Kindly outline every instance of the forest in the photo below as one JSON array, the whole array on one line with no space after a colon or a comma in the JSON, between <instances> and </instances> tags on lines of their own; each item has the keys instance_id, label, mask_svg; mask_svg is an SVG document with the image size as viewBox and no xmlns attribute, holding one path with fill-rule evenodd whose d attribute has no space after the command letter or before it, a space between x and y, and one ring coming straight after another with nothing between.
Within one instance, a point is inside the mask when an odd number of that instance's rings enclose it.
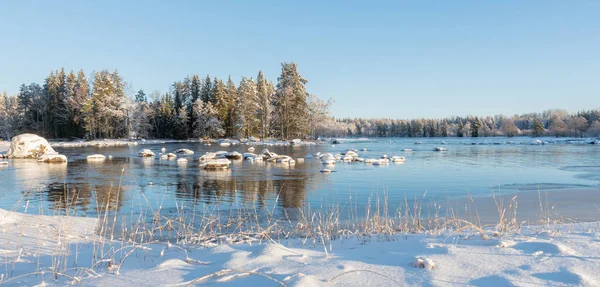
<instances>
[{"instance_id":1,"label":"forest","mask_svg":"<svg viewBox=\"0 0 600 287\"><path fill-rule=\"evenodd\" d=\"M118 71L104 70L92 73L90 81L83 70L66 72L64 68L50 72L41 85L37 83L22 84L17 95L0 94L0 137L6 139L20 133L28 132L55 139L142 138L171 138L178 139L201 138L247 138L252 136L257 138L304 139L324 137L458 137L519 136L600 137L600 110L580 111L573 114L560 109L522 115L475 117L471 116L430 119L394 119L334 118L329 110L334 101L330 99L326 101L306 90L307 80L299 74L297 63L281 63L281 72L274 85L260 70L256 77L243 77L237 85L230 76L226 80L208 75L204 77L194 74L173 83L166 93L153 92L148 95L143 89L133 93Z\"/></svg>"}]
</instances>

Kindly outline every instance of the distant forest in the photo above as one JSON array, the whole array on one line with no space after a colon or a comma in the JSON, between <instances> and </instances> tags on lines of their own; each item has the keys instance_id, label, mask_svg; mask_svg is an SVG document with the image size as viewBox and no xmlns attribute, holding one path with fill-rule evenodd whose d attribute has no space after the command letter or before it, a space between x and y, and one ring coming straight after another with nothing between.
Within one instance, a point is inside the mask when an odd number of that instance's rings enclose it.
<instances>
[{"instance_id":1,"label":"distant forest","mask_svg":"<svg viewBox=\"0 0 600 287\"><path fill-rule=\"evenodd\" d=\"M67 73L63 68L49 73L42 85L36 83L22 84L17 95L0 94L0 138L8 139L17 134L25 132L35 133L44 137L69 139L80 138L92 139L103 138L173 138L177 139L235 137L279 138L284 139L330 137L471 137L494 136L547 136L600 137L600 110L582 111L572 114L560 109L522 115L475 117L470 116L435 119L374 119L352 118L337 119L331 116L329 109L334 100L325 101L306 91L307 80L300 76L296 63L281 63L281 71L276 84L267 80L260 70L256 77L243 77L237 85L230 77L226 80L209 76L201 77L195 74L174 82L166 93L153 92L148 96L144 90L128 93L129 87L117 71L111 72L104 70L92 73L91 84L83 71Z\"/></svg>"}]
</instances>

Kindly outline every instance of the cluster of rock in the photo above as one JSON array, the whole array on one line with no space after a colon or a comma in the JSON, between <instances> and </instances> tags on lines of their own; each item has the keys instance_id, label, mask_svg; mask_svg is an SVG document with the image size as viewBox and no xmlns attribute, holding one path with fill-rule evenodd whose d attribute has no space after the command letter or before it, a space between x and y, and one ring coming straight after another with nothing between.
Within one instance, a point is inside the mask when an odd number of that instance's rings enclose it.
<instances>
[{"instance_id":1,"label":"cluster of rock","mask_svg":"<svg viewBox=\"0 0 600 287\"><path fill-rule=\"evenodd\" d=\"M254 162L281 163L291 165L296 164L296 160L289 156L285 155L279 155L271 152L267 149L263 149L260 154L253 153L255 147L250 147L246 153L240 153L236 151L229 152L225 151L209 152L206 153L199 158L202 167L206 169L223 169L228 168L229 164L231 164L231 160L244 160ZM302 163L305 159L298 159Z\"/></svg>"},{"instance_id":2,"label":"cluster of rock","mask_svg":"<svg viewBox=\"0 0 600 287\"><path fill-rule=\"evenodd\" d=\"M328 153L324 154L318 153L309 157L319 159L323 165L334 165L338 162L344 162L349 163L356 162L360 162L368 164L378 165L387 164L391 162L398 163L402 163L405 161L405 157L401 156L395 156L388 158L387 154L379 158L363 158L358 156L358 150L354 149L349 149L344 152L337 154Z\"/></svg>"}]
</instances>

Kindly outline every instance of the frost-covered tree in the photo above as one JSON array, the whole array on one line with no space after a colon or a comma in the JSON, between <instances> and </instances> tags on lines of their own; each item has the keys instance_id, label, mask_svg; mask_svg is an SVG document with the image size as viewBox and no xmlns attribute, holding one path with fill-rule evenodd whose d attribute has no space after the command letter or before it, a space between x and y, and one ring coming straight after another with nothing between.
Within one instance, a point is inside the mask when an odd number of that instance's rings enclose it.
<instances>
[{"instance_id":1,"label":"frost-covered tree","mask_svg":"<svg viewBox=\"0 0 600 287\"><path fill-rule=\"evenodd\" d=\"M193 124L193 135L196 137L207 137L209 138L222 136L224 133L221 123L217 118L217 113L216 111L210 102L205 103L200 99L195 102L193 109L193 112L195 120Z\"/></svg>"},{"instance_id":2,"label":"frost-covered tree","mask_svg":"<svg viewBox=\"0 0 600 287\"><path fill-rule=\"evenodd\" d=\"M310 131L310 136L313 138L324 135L326 130L331 129L332 122L330 120L329 109L333 104L333 99L330 98L327 102L324 101L317 96L313 94L309 94L307 98L308 112Z\"/></svg>"},{"instance_id":3,"label":"frost-covered tree","mask_svg":"<svg viewBox=\"0 0 600 287\"><path fill-rule=\"evenodd\" d=\"M596 137L600 137L600 120L595 120L590 126L587 131L587 134L590 136Z\"/></svg>"},{"instance_id":4,"label":"frost-covered tree","mask_svg":"<svg viewBox=\"0 0 600 287\"><path fill-rule=\"evenodd\" d=\"M236 110L237 110L237 114L238 126L243 137L248 137L256 135L259 133L260 118L258 116L258 111L260 107L256 84L252 78L243 77L238 89L238 98Z\"/></svg>"},{"instance_id":5,"label":"frost-covered tree","mask_svg":"<svg viewBox=\"0 0 600 287\"><path fill-rule=\"evenodd\" d=\"M117 71L110 73L105 70L94 73L94 78L92 91L92 95L84 106L86 129L92 138L101 137L113 138L127 135L127 120L126 122L127 111L125 108L125 97L124 90L125 84Z\"/></svg>"},{"instance_id":6,"label":"frost-covered tree","mask_svg":"<svg viewBox=\"0 0 600 287\"><path fill-rule=\"evenodd\" d=\"M512 137L518 135L520 131L511 118L507 118L502 120L501 129L505 136L510 137Z\"/></svg>"},{"instance_id":7,"label":"frost-covered tree","mask_svg":"<svg viewBox=\"0 0 600 287\"><path fill-rule=\"evenodd\" d=\"M143 90L139 90L136 96L135 101L132 106L131 125L131 132L130 136L137 138L146 138L150 137L153 128L151 120L155 115L153 110L148 102Z\"/></svg>"},{"instance_id":8,"label":"frost-covered tree","mask_svg":"<svg viewBox=\"0 0 600 287\"><path fill-rule=\"evenodd\" d=\"M238 96L238 92L234 82L229 75L226 87L227 99L226 105L227 110L227 114L226 118L223 122L225 126L226 136L235 136L238 129L239 128L238 123L238 114L237 110Z\"/></svg>"},{"instance_id":9,"label":"frost-covered tree","mask_svg":"<svg viewBox=\"0 0 600 287\"><path fill-rule=\"evenodd\" d=\"M210 102L217 111L218 118L221 123L225 123L227 120L229 115L230 103L225 83L221 80L215 77L213 83L212 87L213 87L211 94L212 97Z\"/></svg>"},{"instance_id":10,"label":"frost-covered tree","mask_svg":"<svg viewBox=\"0 0 600 287\"><path fill-rule=\"evenodd\" d=\"M573 117L569 118L566 123L567 127L569 130L571 136L582 137L585 133L589 127L588 122L584 117L580 116Z\"/></svg>"},{"instance_id":11,"label":"frost-covered tree","mask_svg":"<svg viewBox=\"0 0 600 287\"><path fill-rule=\"evenodd\" d=\"M551 134L557 137L564 136L568 135L568 130L567 126L564 121L561 117L554 117L551 121L549 128Z\"/></svg>"},{"instance_id":12,"label":"frost-covered tree","mask_svg":"<svg viewBox=\"0 0 600 287\"><path fill-rule=\"evenodd\" d=\"M265 79L262 71L259 71L257 78L257 96L259 100L259 107L257 112L260 123L259 122L260 132L261 138L265 138L269 135L270 131L270 127L271 115L273 111L273 107L272 105L273 101L274 89L273 84L269 82Z\"/></svg>"},{"instance_id":13,"label":"frost-covered tree","mask_svg":"<svg viewBox=\"0 0 600 287\"><path fill-rule=\"evenodd\" d=\"M197 100L200 99L201 91L202 86L201 81L198 75L194 74L190 82L190 98L187 104L188 106L187 110L188 112L189 118L188 125L188 129L191 133L193 130L193 124L196 120L193 111L194 106Z\"/></svg>"},{"instance_id":14,"label":"frost-covered tree","mask_svg":"<svg viewBox=\"0 0 600 287\"><path fill-rule=\"evenodd\" d=\"M14 135L18 128L20 119L19 108L19 99L14 96L8 96L6 92L2 92L4 93L0 93L0 138L8 140Z\"/></svg>"},{"instance_id":15,"label":"frost-covered tree","mask_svg":"<svg viewBox=\"0 0 600 287\"><path fill-rule=\"evenodd\" d=\"M276 132L278 136L284 139L299 137L305 137L309 131L307 98L308 94L305 89L306 79L302 78L298 72L296 63L282 63L281 74L278 78L278 82L273 104L274 108L273 119L273 128Z\"/></svg>"}]
</instances>

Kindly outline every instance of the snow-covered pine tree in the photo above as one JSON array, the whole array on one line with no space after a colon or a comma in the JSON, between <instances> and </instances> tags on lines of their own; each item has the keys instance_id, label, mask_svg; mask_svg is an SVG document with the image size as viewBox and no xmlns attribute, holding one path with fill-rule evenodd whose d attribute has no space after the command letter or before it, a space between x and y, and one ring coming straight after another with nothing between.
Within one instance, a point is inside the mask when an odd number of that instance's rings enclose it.
<instances>
[{"instance_id":1,"label":"snow-covered pine tree","mask_svg":"<svg viewBox=\"0 0 600 287\"><path fill-rule=\"evenodd\" d=\"M269 129L270 117L273 110L272 103L272 96L273 94L272 83L270 87L269 84L265 78L263 72L259 70L256 83L257 87L257 96L259 100L259 107L257 112L259 120L260 134L261 138L266 138L270 133Z\"/></svg>"},{"instance_id":2,"label":"snow-covered pine tree","mask_svg":"<svg viewBox=\"0 0 600 287\"><path fill-rule=\"evenodd\" d=\"M198 75L194 74L192 77L190 84L190 98L187 104L188 108L187 107L189 117L188 126L188 130L191 136L193 136L194 124L196 120L193 110L197 100L200 99L201 91L201 83L200 79Z\"/></svg>"},{"instance_id":3,"label":"snow-covered pine tree","mask_svg":"<svg viewBox=\"0 0 600 287\"><path fill-rule=\"evenodd\" d=\"M309 127L308 120L308 109L306 100L307 94L305 87L306 79L302 78L298 72L296 63L282 63L281 75L278 79L276 94L274 101L276 113L275 122L278 129L278 135L283 139L299 137L305 137L308 132Z\"/></svg>"},{"instance_id":4,"label":"snow-covered pine tree","mask_svg":"<svg viewBox=\"0 0 600 287\"><path fill-rule=\"evenodd\" d=\"M246 137L257 135L259 131L260 119L257 113L260 107L260 101L258 97L257 88L256 84L252 78L243 77L238 90L237 112L238 116L238 126L241 132L241 136Z\"/></svg>"},{"instance_id":5,"label":"snow-covered pine tree","mask_svg":"<svg viewBox=\"0 0 600 287\"><path fill-rule=\"evenodd\" d=\"M227 120L229 114L230 104L225 83L221 80L215 77L213 84L213 89L211 94L212 98L210 102L217 111L217 117L222 124L225 124Z\"/></svg>"},{"instance_id":6,"label":"snow-covered pine tree","mask_svg":"<svg viewBox=\"0 0 600 287\"><path fill-rule=\"evenodd\" d=\"M235 136L238 130L237 122L238 124L237 112L238 92L234 82L229 75L226 87L227 91L227 102L228 108L227 117L225 121L224 121L226 136L230 137Z\"/></svg>"}]
</instances>

